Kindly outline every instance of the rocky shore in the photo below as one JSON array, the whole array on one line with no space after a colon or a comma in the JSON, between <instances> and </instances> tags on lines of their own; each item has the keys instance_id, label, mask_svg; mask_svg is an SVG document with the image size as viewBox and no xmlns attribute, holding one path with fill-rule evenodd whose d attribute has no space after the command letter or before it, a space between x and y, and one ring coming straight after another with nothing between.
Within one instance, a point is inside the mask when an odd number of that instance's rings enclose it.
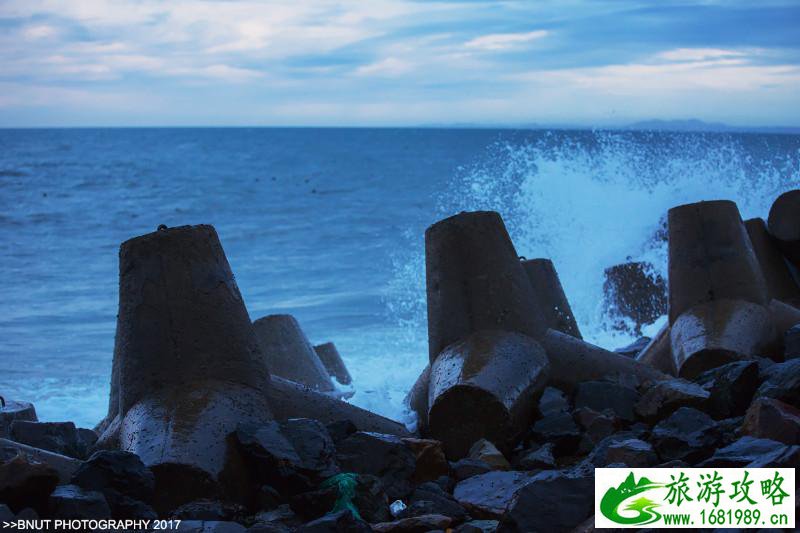
<instances>
[{"instance_id":1,"label":"rocky shore","mask_svg":"<svg viewBox=\"0 0 800 533\"><path fill-rule=\"evenodd\" d=\"M0 409L0 519L181 519L180 530L224 533L349 532L549 532L594 530L594 467L651 467L800 467L800 190L777 197L767 219L742 220L734 202L713 200L671 208L661 237L669 242L669 277L664 281L644 263L626 263L606 270L607 301L621 327L635 332L665 313L670 317L660 333L613 352L584 342L551 260L520 258L497 212L461 213L432 225L425 234L429 348L429 363L406 398L418 421L413 429L347 403L351 377L333 343L312 347L295 318L276 314L251 321L213 226L164 227L121 244L119 307L108 414L94 429L78 428L71 422L38 422L33 404L5 398Z\"/></svg>"}]
</instances>

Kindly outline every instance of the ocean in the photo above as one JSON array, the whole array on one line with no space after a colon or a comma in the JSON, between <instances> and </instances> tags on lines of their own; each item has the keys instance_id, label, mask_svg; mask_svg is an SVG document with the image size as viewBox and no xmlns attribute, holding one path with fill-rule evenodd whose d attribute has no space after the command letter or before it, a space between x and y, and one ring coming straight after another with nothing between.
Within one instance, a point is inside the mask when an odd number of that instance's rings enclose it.
<instances>
[{"instance_id":1,"label":"ocean","mask_svg":"<svg viewBox=\"0 0 800 533\"><path fill-rule=\"evenodd\" d=\"M294 314L313 343L335 341L354 379L356 404L397 419L408 420L401 400L427 361L424 270L424 229L435 221L463 210L490 209L501 212L520 256L552 258L586 340L610 349L624 346L635 338L612 328L603 299L603 268L628 260L648 260L666 277L666 246L656 235L668 208L683 203L714 199L737 200L743 218L766 216L773 199L783 191L800 186L800 135L484 129L377 129L166 128L160 129L0 129L0 396L34 402L41 419L92 427L106 412L117 306L118 248L123 240L155 230L158 225L212 224L216 227L252 319L277 312ZM653 334L665 317L644 330Z\"/></svg>"}]
</instances>

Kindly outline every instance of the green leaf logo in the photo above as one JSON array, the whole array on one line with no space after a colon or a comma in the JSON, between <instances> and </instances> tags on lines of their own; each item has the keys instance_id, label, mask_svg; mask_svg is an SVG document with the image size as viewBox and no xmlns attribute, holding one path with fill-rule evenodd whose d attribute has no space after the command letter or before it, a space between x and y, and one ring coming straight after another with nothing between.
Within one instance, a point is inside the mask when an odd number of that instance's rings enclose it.
<instances>
[{"instance_id":1,"label":"green leaf logo","mask_svg":"<svg viewBox=\"0 0 800 533\"><path fill-rule=\"evenodd\" d=\"M652 489L663 487L663 483L655 483L642 476L637 484L634 478L632 471L627 478L616 488L612 487L607 490L600 503L600 510L605 517L617 523L627 525L645 525L658 521L662 516L654 509L660 505L643 496L631 501L632 498ZM627 501L624 511L632 511L636 513L632 517L630 512L622 515L618 512Z\"/></svg>"}]
</instances>

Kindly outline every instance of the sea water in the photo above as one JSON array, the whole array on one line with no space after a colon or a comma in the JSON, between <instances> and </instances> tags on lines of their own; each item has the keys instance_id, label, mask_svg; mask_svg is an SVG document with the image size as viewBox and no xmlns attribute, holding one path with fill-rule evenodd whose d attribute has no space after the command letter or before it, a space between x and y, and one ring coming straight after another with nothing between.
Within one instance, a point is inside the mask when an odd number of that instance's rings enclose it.
<instances>
[{"instance_id":1,"label":"sea water","mask_svg":"<svg viewBox=\"0 0 800 533\"><path fill-rule=\"evenodd\" d=\"M402 399L427 361L424 267L424 229L432 223L462 210L491 209L501 212L520 256L552 258L585 339L610 349L634 341L632 334L614 330L603 302L603 269L626 260L647 260L666 276L666 247L656 235L670 206L714 198L736 200L743 217L765 216L775 196L800 184L800 135L453 129L98 129L0 130L0 396L35 402L41 420L69 420L91 428L106 412L117 303L118 247L123 240L155 230L157 226L208 223L216 227L252 319L277 312L294 314L313 343L335 341L355 381L354 403L391 417L408 420ZM644 330L653 333L664 317Z\"/></svg>"}]
</instances>

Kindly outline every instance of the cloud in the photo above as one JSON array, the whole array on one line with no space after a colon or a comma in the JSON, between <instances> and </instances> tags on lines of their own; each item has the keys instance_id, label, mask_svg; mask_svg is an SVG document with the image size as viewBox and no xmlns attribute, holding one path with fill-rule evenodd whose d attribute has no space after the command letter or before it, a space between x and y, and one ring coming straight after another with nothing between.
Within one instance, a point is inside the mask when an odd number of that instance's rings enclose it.
<instances>
[{"instance_id":1,"label":"cloud","mask_svg":"<svg viewBox=\"0 0 800 533\"><path fill-rule=\"evenodd\" d=\"M57 34L57 30L52 26L45 24L39 24L26 27L23 29L22 33L25 39L34 40L45 39L53 36Z\"/></svg>"},{"instance_id":2,"label":"cloud","mask_svg":"<svg viewBox=\"0 0 800 533\"><path fill-rule=\"evenodd\" d=\"M732 50L709 48L678 48L680 49L669 50L658 54L657 58L669 61L695 61L714 60L724 58L734 58L744 56L744 52Z\"/></svg>"},{"instance_id":3,"label":"cloud","mask_svg":"<svg viewBox=\"0 0 800 533\"><path fill-rule=\"evenodd\" d=\"M465 43L466 48L489 51L507 50L534 41L539 40L549 35L550 31L542 30L520 33L505 33L484 35L479 37L474 38Z\"/></svg>"},{"instance_id":4,"label":"cloud","mask_svg":"<svg viewBox=\"0 0 800 533\"><path fill-rule=\"evenodd\" d=\"M408 73L414 68L411 62L392 57L388 57L379 61L358 67L355 72L357 76L399 76Z\"/></svg>"}]
</instances>

